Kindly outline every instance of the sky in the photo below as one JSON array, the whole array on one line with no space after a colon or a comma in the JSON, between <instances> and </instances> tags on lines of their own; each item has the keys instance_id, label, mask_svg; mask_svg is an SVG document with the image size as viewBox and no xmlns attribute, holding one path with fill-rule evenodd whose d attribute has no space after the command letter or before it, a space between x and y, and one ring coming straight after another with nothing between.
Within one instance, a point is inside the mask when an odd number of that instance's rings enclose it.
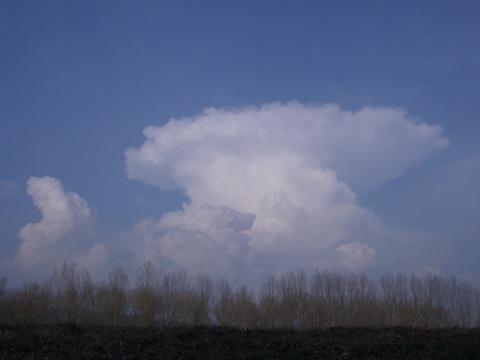
<instances>
[{"instance_id":1,"label":"sky","mask_svg":"<svg viewBox=\"0 0 480 360\"><path fill-rule=\"evenodd\" d=\"M476 1L289 1L281 0L249 1L68 1L1 0L0 5L0 276L6 276L11 284L46 279L63 261L74 261L100 279L119 266L132 277L140 264L150 259L164 271L178 270L205 274L255 286L268 276L301 269L364 272L374 277L386 273L454 275L480 286L480 121L480 3Z\"/></svg>"}]
</instances>

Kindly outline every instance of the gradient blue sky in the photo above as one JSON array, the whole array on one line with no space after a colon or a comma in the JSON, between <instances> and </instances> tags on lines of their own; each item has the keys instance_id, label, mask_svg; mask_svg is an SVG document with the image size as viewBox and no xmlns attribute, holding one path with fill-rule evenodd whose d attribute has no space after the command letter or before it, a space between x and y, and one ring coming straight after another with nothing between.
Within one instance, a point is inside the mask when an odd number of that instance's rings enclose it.
<instances>
[{"instance_id":1,"label":"gradient blue sky","mask_svg":"<svg viewBox=\"0 0 480 360\"><path fill-rule=\"evenodd\" d=\"M138 147L146 140L142 132L149 125L160 127L173 118L193 117L211 107L219 109L296 101L301 104L321 107L327 103L337 104L342 110L355 112L366 106L405 109L408 118L443 127L442 136L449 140L448 147L417 163L403 176L397 176L371 189L357 192L359 207L371 209L387 228L416 234L418 250L426 255L424 266L448 275L453 273L480 284L480 140L480 1L121 1L45 1L1 0L0 10L0 259L3 263L2 271L10 278L29 279L14 262L21 243L17 232L26 224L39 222L42 216L27 194L27 180L33 176L49 176L60 181L67 192L79 193L96 215L96 242L108 241L109 249L116 248L116 238L134 247L136 239L126 240L143 218L160 219L164 213L179 209L187 197L181 188L171 192L126 177L125 150ZM385 254L375 271L417 271L421 264L401 266L401 258L390 270L388 250L377 250L377 256ZM438 252L450 255L436 260L426 254ZM73 257L65 250L65 261Z\"/></svg>"}]
</instances>

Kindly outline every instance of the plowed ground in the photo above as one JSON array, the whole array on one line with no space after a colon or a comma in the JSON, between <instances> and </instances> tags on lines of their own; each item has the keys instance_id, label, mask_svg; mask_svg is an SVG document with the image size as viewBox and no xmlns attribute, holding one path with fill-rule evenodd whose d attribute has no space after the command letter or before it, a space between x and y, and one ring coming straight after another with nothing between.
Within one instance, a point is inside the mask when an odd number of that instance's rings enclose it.
<instances>
[{"instance_id":1,"label":"plowed ground","mask_svg":"<svg viewBox=\"0 0 480 360\"><path fill-rule=\"evenodd\" d=\"M390 329L336 328L325 330L294 331L290 330L267 330L253 329L245 331L236 329L213 327L187 328L147 328L129 327L117 328L95 327L83 327L71 325L0 325L0 359L171 359L480 359L480 329L439 329L431 330L396 328Z\"/></svg>"}]
</instances>

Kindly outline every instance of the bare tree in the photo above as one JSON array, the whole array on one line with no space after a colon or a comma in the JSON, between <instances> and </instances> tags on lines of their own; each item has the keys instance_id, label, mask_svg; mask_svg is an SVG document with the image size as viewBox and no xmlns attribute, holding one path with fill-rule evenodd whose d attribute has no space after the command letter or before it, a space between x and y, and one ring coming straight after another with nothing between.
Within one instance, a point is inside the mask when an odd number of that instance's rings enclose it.
<instances>
[{"instance_id":1,"label":"bare tree","mask_svg":"<svg viewBox=\"0 0 480 360\"><path fill-rule=\"evenodd\" d=\"M376 288L375 283L368 278L363 272L362 274L350 274L347 280L347 287L349 294L349 317L347 321L350 326L359 326L363 327L370 326L376 326L380 325L381 321L378 315L378 308L376 296Z\"/></svg>"},{"instance_id":2,"label":"bare tree","mask_svg":"<svg viewBox=\"0 0 480 360\"><path fill-rule=\"evenodd\" d=\"M411 303L408 288L408 279L406 275L402 273L398 273L395 278L395 290L397 294L397 300L398 326L411 326L410 320L412 316Z\"/></svg>"},{"instance_id":3,"label":"bare tree","mask_svg":"<svg viewBox=\"0 0 480 360\"><path fill-rule=\"evenodd\" d=\"M441 327L448 323L448 314L446 311L445 281L439 275L429 274L424 278L423 284L424 292L424 311L425 319L424 326L428 328L431 327Z\"/></svg>"},{"instance_id":4,"label":"bare tree","mask_svg":"<svg viewBox=\"0 0 480 360\"><path fill-rule=\"evenodd\" d=\"M176 286L177 286L174 274L169 272L164 274L162 278L160 286L161 302L161 307L159 310L159 324L164 326L167 325L172 325L173 320L173 308L175 300L175 295L177 291Z\"/></svg>"},{"instance_id":5,"label":"bare tree","mask_svg":"<svg viewBox=\"0 0 480 360\"><path fill-rule=\"evenodd\" d=\"M296 322L297 302L295 291L295 274L291 272L280 275L282 276L278 280L276 288L277 292L277 296L279 303L278 309L280 317L279 316L281 327L289 328L293 328Z\"/></svg>"},{"instance_id":6,"label":"bare tree","mask_svg":"<svg viewBox=\"0 0 480 360\"><path fill-rule=\"evenodd\" d=\"M474 296L476 312L475 326L478 328L480 328L480 290L479 288L475 288L474 292Z\"/></svg>"},{"instance_id":7,"label":"bare tree","mask_svg":"<svg viewBox=\"0 0 480 360\"><path fill-rule=\"evenodd\" d=\"M311 324L313 328L320 328L325 327L328 321L327 319L328 315L328 306L327 299L325 296L324 277L326 276L326 272L321 272L317 270L310 276L310 310L309 314L311 318Z\"/></svg>"},{"instance_id":8,"label":"bare tree","mask_svg":"<svg viewBox=\"0 0 480 360\"><path fill-rule=\"evenodd\" d=\"M6 288L7 280L7 278L3 276L1 277L0 278L0 301L3 297L5 288Z\"/></svg>"},{"instance_id":9,"label":"bare tree","mask_svg":"<svg viewBox=\"0 0 480 360\"><path fill-rule=\"evenodd\" d=\"M6 316L9 311L8 312L6 301L5 291L7 282L7 278L5 277L0 277L0 321L4 322L6 320Z\"/></svg>"},{"instance_id":10,"label":"bare tree","mask_svg":"<svg viewBox=\"0 0 480 360\"><path fill-rule=\"evenodd\" d=\"M108 325L117 326L122 324L127 312L128 306L128 296L127 292L128 284L129 283L127 274L121 269L115 269L109 274L107 283L100 286L98 291L99 311L102 318L102 323Z\"/></svg>"},{"instance_id":11,"label":"bare tree","mask_svg":"<svg viewBox=\"0 0 480 360\"><path fill-rule=\"evenodd\" d=\"M214 314L216 322L219 326L234 326L235 322L234 303L234 297L233 292L231 286L227 280L222 277L217 282L215 289L216 294L214 302Z\"/></svg>"},{"instance_id":12,"label":"bare tree","mask_svg":"<svg viewBox=\"0 0 480 360\"><path fill-rule=\"evenodd\" d=\"M42 295L42 290L41 285L37 282L30 282L24 284L21 290L14 290L11 295L12 295L13 304L15 304L14 309L11 313L10 320L11 320L17 323L26 323L43 324L48 322L47 314L43 312Z\"/></svg>"},{"instance_id":13,"label":"bare tree","mask_svg":"<svg viewBox=\"0 0 480 360\"><path fill-rule=\"evenodd\" d=\"M397 326L399 322L398 297L398 293L395 288L395 279L393 275L388 272L381 277L380 282L380 288L382 292L383 305L383 309L385 313L386 324L384 325L391 326Z\"/></svg>"},{"instance_id":14,"label":"bare tree","mask_svg":"<svg viewBox=\"0 0 480 360\"><path fill-rule=\"evenodd\" d=\"M276 285L276 279L272 274L262 285L260 291L259 316L260 325L265 328L274 328L279 325L278 312L279 303L277 298Z\"/></svg>"},{"instance_id":15,"label":"bare tree","mask_svg":"<svg viewBox=\"0 0 480 360\"><path fill-rule=\"evenodd\" d=\"M455 276L451 276L447 282L445 288L446 300L448 309L450 316L450 322L449 326L459 326L459 310L460 312L459 305L459 285L460 285Z\"/></svg>"},{"instance_id":16,"label":"bare tree","mask_svg":"<svg viewBox=\"0 0 480 360\"><path fill-rule=\"evenodd\" d=\"M132 294L132 305L138 321L138 324L142 326L151 326L155 324L155 321L160 309L160 300L159 287L160 273L156 266L152 262L148 260L138 269L135 284L136 286Z\"/></svg>"},{"instance_id":17,"label":"bare tree","mask_svg":"<svg viewBox=\"0 0 480 360\"><path fill-rule=\"evenodd\" d=\"M327 279L327 283L330 288L330 292L331 298L330 302L332 305L331 311L332 315L331 322L329 326L347 326L347 305L348 301L347 282L347 275L342 273L334 272L328 274Z\"/></svg>"},{"instance_id":18,"label":"bare tree","mask_svg":"<svg viewBox=\"0 0 480 360\"><path fill-rule=\"evenodd\" d=\"M289 272L282 274L278 281L277 292L279 303L279 310L281 315L280 319L282 327L305 329L308 325L308 305L309 300L308 285L308 279L307 274L303 271L296 272L298 273Z\"/></svg>"},{"instance_id":19,"label":"bare tree","mask_svg":"<svg viewBox=\"0 0 480 360\"><path fill-rule=\"evenodd\" d=\"M0 276L0 321L5 321L6 315L8 311L5 299L5 291L7 283L7 278L2 276L1 278Z\"/></svg>"},{"instance_id":20,"label":"bare tree","mask_svg":"<svg viewBox=\"0 0 480 360\"><path fill-rule=\"evenodd\" d=\"M80 271L75 263L64 262L60 270L55 269L51 279L48 283L53 297L53 312L58 321L65 323L82 323L87 324L93 322L95 318L97 309L96 298L96 286L93 282L90 273L86 270Z\"/></svg>"},{"instance_id":21,"label":"bare tree","mask_svg":"<svg viewBox=\"0 0 480 360\"><path fill-rule=\"evenodd\" d=\"M195 290L199 291L199 296L206 296L208 291L208 285L205 283L206 288L198 289L192 289L191 281L186 272L170 272L163 275L161 283L161 288L160 292L162 305L160 311L159 318L161 325L178 326L182 326L194 322L194 309L197 305L197 309L200 314L201 301L197 302L194 299L195 295L194 294Z\"/></svg>"},{"instance_id":22,"label":"bare tree","mask_svg":"<svg viewBox=\"0 0 480 360\"><path fill-rule=\"evenodd\" d=\"M192 287L191 303L190 304L191 312L191 316L193 325L207 325L210 321L210 305L211 299L213 292L213 283L211 279L206 275L201 274L195 277L195 281Z\"/></svg>"},{"instance_id":23,"label":"bare tree","mask_svg":"<svg viewBox=\"0 0 480 360\"><path fill-rule=\"evenodd\" d=\"M97 284L93 282L91 275L88 271L84 269L81 273L80 278L79 308L78 315L79 319L78 321L84 324L92 324L98 322L98 288Z\"/></svg>"},{"instance_id":24,"label":"bare tree","mask_svg":"<svg viewBox=\"0 0 480 360\"><path fill-rule=\"evenodd\" d=\"M304 271L286 272L278 278L271 276L262 284L257 302L254 291L243 285L236 289L223 277L214 284L207 275L191 276L184 272L167 273L162 276L154 264L148 261L138 268L134 289L128 292L128 277L122 269L116 269L110 273L106 281L97 284L93 281L88 271L80 271L75 263L64 263L61 268L55 269L51 278L43 283L33 282L27 283L20 289L5 289L6 279L0 278L0 322L52 323L56 322L90 324L95 323L116 326L134 321L141 326L196 326L214 323L218 325L245 328L259 327L269 328L282 327L302 329L341 326L385 326L444 327L459 326L463 327L480 326L480 290L467 282L461 282L454 276L447 279L436 275L429 275L425 277L384 274L378 283L371 280L364 274L315 271L309 278Z\"/></svg>"},{"instance_id":25,"label":"bare tree","mask_svg":"<svg viewBox=\"0 0 480 360\"><path fill-rule=\"evenodd\" d=\"M183 326L188 325L192 323L190 308L192 296L191 283L189 276L186 272L177 272L172 274L172 284L173 286L171 294L171 313L170 324L177 326Z\"/></svg>"},{"instance_id":26,"label":"bare tree","mask_svg":"<svg viewBox=\"0 0 480 360\"><path fill-rule=\"evenodd\" d=\"M411 296L411 304L412 308L411 315L411 319L410 323L412 327L424 326L425 321L424 320L424 310L423 312L424 294L423 283L421 279L416 275L412 274L409 281L409 288Z\"/></svg>"},{"instance_id":27,"label":"bare tree","mask_svg":"<svg viewBox=\"0 0 480 360\"><path fill-rule=\"evenodd\" d=\"M339 325L340 313L342 311L342 302L345 302L344 289L344 284L341 274L324 271L321 272L317 270L312 274L310 282L310 288L312 308L312 316L315 320L314 325L316 327L330 327Z\"/></svg>"},{"instance_id":28,"label":"bare tree","mask_svg":"<svg viewBox=\"0 0 480 360\"><path fill-rule=\"evenodd\" d=\"M80 273L75 263L70 263L64 262L60 270L55 269L51 281L53 286L55 310L60 322L67 323L75 323L78 321L80 289Z\"/></svg>"},{"instance_id":29,"label":"bare tree","mask_svg":"<svg viewBox=\"0 0 480 360\"><path fill-rule=\"evenodd\" d=\"M257 321L258 317L257 306L254 297L253 291L249 290L246 285L242 285L236 290L234 297L234 308L235 320L233 325L237 327L245 329L252 328L257 326Z\"/></svg>"},{"instance_id":30,"label":"bare tree","mask_svg":"<svg viewBox=\"0 0 480 360\"><path fill-rule=\"evenodd\" d=\"M116 269L109 275L109 279L107 285L109 292L110 297L109 301L111 310L112 325L117 326L122 317L124 317L126 313L128 305L127 290L129 283L128 277L126 273L121 269Z\"/></svg>"},{"instance_id":31,"label":"bare tree","mask_svg":"<svg viewBox=\"0 0 480 360\"><path fill-rule=\"evenodd\" d=\"M462 282L459 287L458 302L458 326L466 328L472 326L474 310L474 290L471 284L467 282Z\"/></svg>"}]
</instances>

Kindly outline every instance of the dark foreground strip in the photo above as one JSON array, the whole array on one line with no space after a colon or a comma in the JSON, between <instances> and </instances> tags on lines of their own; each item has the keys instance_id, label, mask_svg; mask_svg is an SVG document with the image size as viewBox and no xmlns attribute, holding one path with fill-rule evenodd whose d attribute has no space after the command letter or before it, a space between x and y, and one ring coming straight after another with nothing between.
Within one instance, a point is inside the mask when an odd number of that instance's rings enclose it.
<instances>
[{"instance_id":1,"label":"dark foreground strip","mask_svg":"<svg viewBox=\"0 0 480 360\"><path fill-rule=\"evenodd\" d=\"M272 330L253 329L246 331L228 328L210 327L188 328L149 328L127 327L118 328L94 327L83 327L71 325L0 325L0 359L177 359L480 359L480 329L436 329L432 330L397 328L381 329L359 328L335 328L324 330L295 331L278 329Z\"/></svg>"}]
</instances>

